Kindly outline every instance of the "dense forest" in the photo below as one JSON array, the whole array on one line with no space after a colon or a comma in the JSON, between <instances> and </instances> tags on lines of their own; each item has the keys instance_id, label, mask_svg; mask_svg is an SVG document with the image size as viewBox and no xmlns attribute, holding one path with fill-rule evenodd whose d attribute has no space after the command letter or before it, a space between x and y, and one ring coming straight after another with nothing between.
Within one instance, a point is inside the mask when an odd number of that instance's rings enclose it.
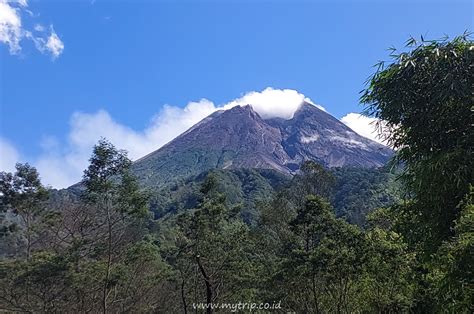
<instances>
[{"instance_id":1,"label":"dense forest","mask_svg":"<svg viewBox=\"0 0 474 314\"><path fill-rule=\"evenodd\" d=\"M474 204L472 143L474 143L472 89L474 44L467 34L449 41L408 41L408 52L392 52L393 62L380 64L360 97L367 114L384 121L382 134L396 151L395 160L384 169L326 168L309 160L303 164L298 174L290 178L271 171L251 169L210 171L158 191L140 186L131 169L132 163L124 152L103 139L95 147L81 183L69 190L54 191L42 185L37 170L27 164L17 164L16 173L0 173L1 246L0 275L0 312L161 312L168 313L250 311L273 310L298 313L407 312L441 312L468 313L474 311Z\"/></svg>"}]
</instances>

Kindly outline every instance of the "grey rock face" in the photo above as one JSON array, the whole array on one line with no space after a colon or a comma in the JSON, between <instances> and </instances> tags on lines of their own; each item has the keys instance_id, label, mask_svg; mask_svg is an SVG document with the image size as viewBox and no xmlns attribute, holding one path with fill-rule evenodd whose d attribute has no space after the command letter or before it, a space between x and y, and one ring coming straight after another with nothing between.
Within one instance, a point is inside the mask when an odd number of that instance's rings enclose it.
<instances>
[{"instance_id":1,"label":"grey rock face","mask_svg":"<svg viewBox=\"0 0 474 314\"><path fill-rule=\"evenodd\" d=\"M249 105L242 107L235 107L228 110L215 112L158 150L136 161L132 168L143 184L159 187L171 181L187 178L213 168L229 169L242 168L266 168L289 174L295 173L303 160L313 160L329 167L347 166L376 167L383 166L392 155L392 150L359 135L327 113L310 104L304 103L289 121L279 118L264 120Z\"/></svg>"},{"instance_id":2,"label":"grey rock face","mask_svg":"<svg viewBox=\"0 0 474 314\"><path fill-rule=\"evenodd\" d=\"M303 104L301 108L296 112L293 118L289 120L277 119L267 120L266 122L271 125L280 129L283 136L283 142L282 144L290 158L297 164L305 160L314 160L319 162L328 167L354 166L361 167L379 167L384 165L393 154L392 150L380 144L359 135L344 124L329 114L310 104Z\"/></svg>"}]
</instances>

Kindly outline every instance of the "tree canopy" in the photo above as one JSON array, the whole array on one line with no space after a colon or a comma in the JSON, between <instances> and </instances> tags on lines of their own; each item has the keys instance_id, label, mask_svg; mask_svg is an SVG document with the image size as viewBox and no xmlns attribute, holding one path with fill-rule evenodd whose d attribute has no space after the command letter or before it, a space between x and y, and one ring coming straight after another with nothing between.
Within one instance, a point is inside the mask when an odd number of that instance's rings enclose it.
<instances>
[{"instance_id":1,"label":"tree canopy","mask_svg":"<svg viewBox=\"0 0 474 314\"><path fill-rule=\"evenodd\" d=\"M453 224L460 214L458 204L469 190L469 185L473 183L474 161L473 153L474 133L474 111L472 93L474 74L472 67L474 60L474 44L468 32L454 39L426 40L422 37L420 42L412 38L407 43L408 51L399 53L393 48L390 63L379 63L376 72L369 78L368 85L361 97L361 102L365 104L367 114L380 119L379 128L382 135L397 152L396 159L405 166L404 183L408 191L414 195L416 212L421 215L419 219L424 226L430 225L423 236L428 238L432 250L453 233Z\"/></svg>"}]
</instances>

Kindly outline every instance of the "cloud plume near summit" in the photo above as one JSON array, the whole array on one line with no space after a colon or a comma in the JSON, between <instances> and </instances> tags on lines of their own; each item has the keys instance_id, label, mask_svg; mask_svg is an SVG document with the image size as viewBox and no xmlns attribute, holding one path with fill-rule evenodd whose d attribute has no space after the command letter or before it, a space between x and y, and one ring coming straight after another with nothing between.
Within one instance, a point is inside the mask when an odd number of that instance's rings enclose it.
<instances>
[{"instance_id":1,"label":"cloud plume near summit","mask_svg":"<svg viewBox=\"0 0 474 314\"><path fill-rule=\"evenodd\" d=\"M131 159L135 160L161 147L210 114L218 110L226 110L236 106L252 105L253 109L261 115L263 119L278 117L286 119L290 119L303 102L308 102L323 110L324 108L315 104L304 95L294 90L268 88L259 92L254 91L246 93L237 99L221 105L216 105L212 101L205 99L195 102L190 102L184 107L165 105L150 121L148 126L142 130L135 130L118 122L105 110L100 110L94 113L74 112L69 120L69 131L65 139L56 138L51 136L45 136L41 143L42 151L39 157L27 158L17 151L14 146L5 140L0 141L2 153L1 160L1 170L12 170L14 161L29 162L36 166L42 176L43 182L57 188L63 188L78 182L81 178L83 170L87 167L89 158L93 147L102 136L119 148L127 150ZM366 135L355 129L356 132Z\"/></svg>"}]
</instances>

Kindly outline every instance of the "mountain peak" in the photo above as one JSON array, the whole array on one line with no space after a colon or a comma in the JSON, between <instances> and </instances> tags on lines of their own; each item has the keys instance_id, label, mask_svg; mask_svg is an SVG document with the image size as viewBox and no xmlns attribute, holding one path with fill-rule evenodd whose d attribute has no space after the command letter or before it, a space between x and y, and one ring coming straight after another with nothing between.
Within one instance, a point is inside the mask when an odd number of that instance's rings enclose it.
<instances>
[{"instance_id":1,"label":"mountain peak","mask_svg":"<svg viewBox=\"0 0 474 314\"><path fill-rule=\"evenodd\" d=\"M326 112L322 110L322 109L315 105L311 103L304 101L296 111L294 115L294 116L302 114L311 114L317 112Z\"/></svg>"},{"instance_id":2,"label":"mountain peak","mask_svg":"<svg viewBox=\"0 0 474 314\"><path fill-rule=\"evenodd\" d=\"M238 115L247 114L252 117L260 117L257 112L253 109L252 105L248 104L247 105L241 106L240 105L236 106L224 111L227 115Z\"/></svg>"},{"instance_id":3,"label":"mountain peak","mask_svg":"<svg viewBox=\"0 0 474 314\"><path fill-rule=\"evenodd\" d=\"M352 166L367 167L380 167L392 156L392 150L359 135L328 113L304 101L291 119L276 118L264 119L249 105L233 107L227 110L214 113L197 124L168 144L134 163L133 168L138 177L147 184L165 185L169 178L179 179L197 175L202 172L217 168L251 168L272 169L287 174L293 174L304 160L313 160L328 167Z\"/></svg>"}]
</instances>

